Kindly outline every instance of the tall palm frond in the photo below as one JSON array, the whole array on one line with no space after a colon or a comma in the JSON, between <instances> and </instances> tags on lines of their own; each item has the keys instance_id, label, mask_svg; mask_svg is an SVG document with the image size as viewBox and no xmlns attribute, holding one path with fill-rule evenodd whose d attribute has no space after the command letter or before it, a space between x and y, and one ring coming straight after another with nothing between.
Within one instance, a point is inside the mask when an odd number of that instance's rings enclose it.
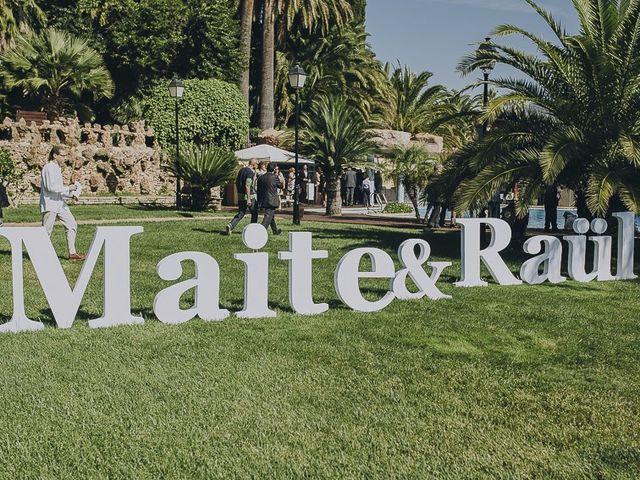
<instances>
[{"instance_id":1,"label":"tall palm frond","mask_svg":"<svg viewBox=\"0 0 640 480\"><path fill-rule=\"evenodd\" d=\"M66 113L72 113L84 107L81 101L84 94L94 99L111 98L114 92L114 84L100 54L88 45L87 41L55 29L47 29L39 35L27 37L21 36L17 38L15 47L0 54L0 76L7 90L19 90L24 97L38 98L44 110L54 118Z\"/></svg>"},{"instance_id":2,"label":"tall palm frond","mask_svg":"<svg viewBox=\"0 0 640 480\"><path fill-rule=\"evenodd\" d=\"M461 72L470 73L490 61L516 68L522 75L518 77L495 78L491 83L506 93L491 101L483 117L493 125L487 137L476 141L464 152L467 162L464 175L450 188L460 187L458 209L464 209L474 202L486 202L504 182L519 182L527 188L557 182L577 191L581 207L587 208L595 215L605 215L616 195L631 210L638 211L636 178L640 177L640 138L638 129L640 114L640 0L571 0L581 27L577 34L568 34L559 21L533 0L525 0L556 36L551 42L514 25L501 25L493 32L496 37L519 35L533 44L537 53L528 53L509 46L493 43L493 49L481 49L463 58L459 66ZM525 211L532 195L521 195L520 212Z\"/></svg>"}]
</instances>

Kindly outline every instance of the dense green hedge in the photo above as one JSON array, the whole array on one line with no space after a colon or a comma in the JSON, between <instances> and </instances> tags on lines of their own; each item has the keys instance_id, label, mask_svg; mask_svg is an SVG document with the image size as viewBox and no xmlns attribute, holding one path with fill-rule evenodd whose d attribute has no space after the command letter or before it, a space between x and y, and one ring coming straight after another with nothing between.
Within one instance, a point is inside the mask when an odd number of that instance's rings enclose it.
<instances>
[{"instance_id":1,"label":"dense green hedge","mask_svg":"<svg viewBox=\"0 0 640 480\"><path fill-rule=\"evenodd\" d=\"M180 102L179 131L181 144L212 144L234 150L239 148L246 142L249 126L247 109L241 93L235 85L215 79L207 80L185 80L185 93ZM175 146L175 100L169 96L167 85L156 87L144 102L145 118L154 129L160 145L167 150Z\"/></svg>"}]
</instances>

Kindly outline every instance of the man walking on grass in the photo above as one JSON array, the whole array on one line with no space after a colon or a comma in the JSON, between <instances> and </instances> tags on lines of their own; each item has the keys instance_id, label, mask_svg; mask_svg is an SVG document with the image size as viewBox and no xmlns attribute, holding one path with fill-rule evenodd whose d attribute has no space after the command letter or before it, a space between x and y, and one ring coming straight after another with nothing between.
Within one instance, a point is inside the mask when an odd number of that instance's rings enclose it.
<instances>
[{"instance_id":1,"label":"man walking on grass","mask_svg":"<svg viewBox=\"0 0 640 480\"><path fill-rule=\"evenodd\" d=\"M56 220L60 220L65 228L66 234L69 257L70 260L84 260L84 256L77 253L75 244L77 231L77 223L68 206L64 199L73 197L72 193L78 189L78 185L65 186L63 180L61 169L63 162L63 158L60 154L60 147L54 146L50 152L48 163L44 166L41 176L40 207L42 215L42 223L50 237Z\"/></svg>"},{"instance_id":2,"label":"man walking on grass","mask_svg":"<svg viewBox=\"0 0 640 480\"><path fill-rule=\"evenodd\" d=\"M258 215L258 205L256 199L256 173L257 159L251 159L246 166L239 171L236 178L236 187L239 197L238 208L238 212L229 224L225 227L225 234L230 235L249 209L251 216L251 223L257 223Z\"/></svg>"},{"instance_id":3,"label":"man walking on grass","mask_svg":"<svg viewBox=\"0 0 640 480\"><path fill-rule=\"evenodd\" d=\"M274 235L280 235L283 231L278 228L275 218L275 211L279 206L279 200L278 189L283 187L282 182L274 172L275 168L275 164L269 163L267 167L267 172L259 177L257 183L257 201L265 210L264 216L262 224L266 229L270 226Z\"/></svg>"}]
</instances>

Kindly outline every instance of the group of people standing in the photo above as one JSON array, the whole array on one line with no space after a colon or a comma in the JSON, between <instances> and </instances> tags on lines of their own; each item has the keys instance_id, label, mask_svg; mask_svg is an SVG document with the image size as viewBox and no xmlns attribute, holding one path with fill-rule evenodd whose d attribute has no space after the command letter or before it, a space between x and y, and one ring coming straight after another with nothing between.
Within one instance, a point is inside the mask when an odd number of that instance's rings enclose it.
<instances>
[{"instance_id":1,"label":"group of people standing","mask_svg":"<svg viewBox=\"0 0 640 480\"><path fill-rule=\"evenodd\" d=\"M383 190L383 181L381 173L377 170L373 176L362 170L349 167L344 171L341 180L343 204L345 206L362 205L368 207L374 206L375 201L375 193L382 194Z\"/></svg>"}]
</instances>

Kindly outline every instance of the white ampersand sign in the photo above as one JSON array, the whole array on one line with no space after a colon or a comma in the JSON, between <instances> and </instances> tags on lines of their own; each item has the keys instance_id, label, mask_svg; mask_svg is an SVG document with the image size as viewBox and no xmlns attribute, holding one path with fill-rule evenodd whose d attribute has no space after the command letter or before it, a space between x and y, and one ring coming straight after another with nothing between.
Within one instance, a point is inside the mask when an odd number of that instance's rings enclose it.
<instances>
[{"instance_id":1,"label":"white ampersand sign","mask_svg":"<svg viewBox=\"0 0 640 480\"><path fill-rule=\"evenodd\" d=\"M451 296L443 294L435 285L444 269L451 266L451 262L427 262L431 252L431 247L427 241L420 239L411 239L402 243L398 249L398 257L403 268L397 272L392 282L392 289L397 299L404 300L415 300L420 299L426 296L433 300L446 299L450 299ZM409 277L418 288L418 292L411 292L407 287L407 281ZM423 267L424 263L432 268L432 272L429 276Z\"/></svg>"}]
</instances>

